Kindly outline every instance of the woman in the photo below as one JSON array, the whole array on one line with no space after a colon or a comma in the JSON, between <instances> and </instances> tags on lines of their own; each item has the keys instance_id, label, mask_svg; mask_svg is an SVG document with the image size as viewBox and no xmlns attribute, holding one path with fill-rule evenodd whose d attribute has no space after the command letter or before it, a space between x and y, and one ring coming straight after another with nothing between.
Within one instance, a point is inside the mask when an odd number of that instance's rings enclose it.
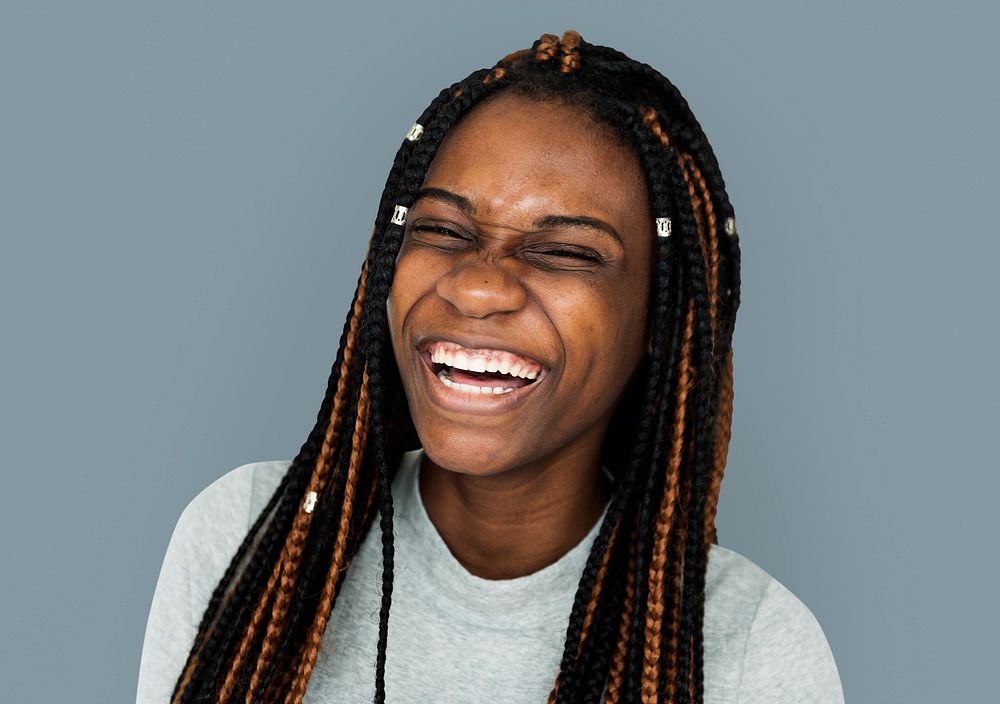
<instances>
[{"instance_id":1,"label":"woman","mask_svg":"<svg viewBox=\"0 0 1000 704\"><path fill-rule=\"evenodd\" d=\"M820 625L799 600L757 565L717 544L714 519L727 451L732 404L732 332L739 301L739 249L734 216L713 151L679 91L656 70L567 30L561 38L550 34L442 91L403 139L383 192L369 248L316 425L294 460L240 466L202 492L181 515L165 559L147 627L138 691L141 702L393 702L840 702L843 698L836 667Z\"/></svg>"}]
</instances>

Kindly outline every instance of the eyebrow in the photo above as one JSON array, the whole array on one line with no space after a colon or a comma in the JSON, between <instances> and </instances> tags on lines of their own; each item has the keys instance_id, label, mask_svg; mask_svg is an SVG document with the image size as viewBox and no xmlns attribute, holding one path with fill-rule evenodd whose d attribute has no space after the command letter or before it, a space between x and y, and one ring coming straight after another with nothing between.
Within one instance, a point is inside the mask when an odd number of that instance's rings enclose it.
<instances>
[{"instance_id":1,"label":"eyebrow","mask_svg":"<svg viewBox=\"0 0 1000 704\"><path fill-rule=\"evenodd\" d=\"M624 248L623 240L617 230L610 224L600 219L589 216L579 215L559 215L551 214L540 217L533 222L532 226L539 229L567 227L582 227L604 233L611 236ZM477 210L470 200L458 194L440 188L426 187L420 189L417 194L414 203L422 198L426 198L438 201L454 206L468 216L473 216Z\"/></svg>"}]
</instances>

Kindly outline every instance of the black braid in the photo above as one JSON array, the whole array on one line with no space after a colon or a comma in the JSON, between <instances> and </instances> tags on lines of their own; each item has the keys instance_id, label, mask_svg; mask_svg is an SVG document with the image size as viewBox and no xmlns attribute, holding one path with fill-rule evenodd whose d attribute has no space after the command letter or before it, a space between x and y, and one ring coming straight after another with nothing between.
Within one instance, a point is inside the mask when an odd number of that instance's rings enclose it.
<instances>
[{"instance_id":1,"label":"black braid","mask_svg":"<svg viewBox=\"0 0 1000 704\"><path fill-rule=\"evenodd\" d=\"M622 526L608 565L607 580L602 591L587 640L587 645L581 653L580 662L572 680L567 680L568 685L573 687L573 691L567 691L567 701L583 704L600 702L610 663L611 655L617 640L616 635L625 593L628 559L628 533Z\"/></svg>"},{"instance_id":2,"label":"black braid","mask_svg":"<svg viewBox=\"0 0 1000 704\"><path fill-rule=\"evenodd\" d=\"M202 649L198 664L192 674L192 682L201 683L201 688L188 688L181 702L194 701L194 696L208 696L215 686L224 658L229 652L238 634L246 627L253 610L253 604L258 598L281 550L280 535L287 531L308 481L310 465L318 454L325 426L325 416L330 412L337 383L337 375L349 326L345 323L341 346L333 372L328 380L327 391L313 430L286 472L274 493L251 528L216 588L203 617L196 643L205 635L212 620L217 618L217 622ZM252 557L235 582L233 595L223 604L223 596L245 558L250 546L259 541ZM185 665L185 670L196 652L193 647ZM171 698L176 696L180 681L179 677ZM268 524L267 531L261 536L261 529Z\"/></svg>"},{"instance_id":3,"label":"black braid","mask_svg":"<svg viewBox=\"0 0 1000 704\"><path fill-rule=\"evenodd\" d=\"M583 616L607 537L600 544L596 541L579 588L571 617L560 671L568 674L565 680L565 689L560 686L559 702L576 702L581 695L575 686L573 663L580 638ZM625 501L630 498L634 479L640 466L647 466L654 455L649 454L646 440L649 436L654 422L662 417L662 411L655 413L650 410L642 414L632 461L624 483L618 488L619 500L614 507L619 511L623 510ZM655 314L661 311L670 292L669 279L670 240L657 237L655 272L655 285L651 286L649 310ZM661 353L665 331L659 315L654 315L652 327L652 364L648 373L647 392L647 405L651 407L656 402L655 393L658 389L662 366ZM660 195L665 189L650 186L653 213L666 215L672 212L672 202L669 206ZM653 147L643 141L645 137L635 128L642 149L650 153L653 159L659 158ZM618 517L610 510L601 531L601 537L609 533L610 519ZM647 173L658 173L643 164ZM623 120L628 121L628 112L624 109ZM651 491L647 485L644 495L648 497ZM660 428L664 423L657 423L655 427ZM654 471L649 477L658 476ZM660 405L664 405L665 393Z\"/></svg>"},{"instance_id":4,"label":"black braid","mask_svg":"<svg viewBox=\"0 0 1000 704\"><path fill-rule=\"evenodd\" d=\"M629 116L629 124L640 146L638 153L648 182L652 203L657 211L670 213L675 224L671 236L667 238L670 254L678 263L676 276L678 297L673 307L673 315L664 315L664 324L673 333L669 348L658 350L658 356L669 355L666 365L673 375L664 380L653 438L654 458L660 458L668 428L669 412L676 394L677 370L687 302L679 295L688 277L678 253L685 242L697 238L693 213L689 199L681 195L676 182L669 177L673 155L663 147L642 121L637 109L627 105L622 107ZM665 475L660 466L648 466L647 482L639 509L634 613L629 648L633 655L626 668L626 691L639 691L642 674L646 608L648 593L648 565L653 547L652 541ZM659 305L654 311L661 312Z\"/></svg>"},{"instance_id":5,"label":"black braid","mask_svg":"<svg viewBox=\"0 0 1000 704\"><path fill-rule=\"evenodd\" d=\"M347 468L353 441L342 446L339 456L331 459L337 466L337 471L330 486L318 501L304 554L304 562L300 579L302 586L295 590L289 607L288 622L270 665L261 678L252 700L253 704L261 704L268 686L280 667L286 665L289 647L305 634L305 630L315 614L316 600L328 571L333 555L328 546L335 536L340 517L347 477ZM357 397L360 393L360 371L355 367L351 374L359 377L342 430L348 437L352 436L358 408ZM249 686L249 675L245 683Z\"/></svg>"},{"instance_id":6,"label":"black braid","mask_svg":"<svg viewBox=\"0 0 1000 704\"><path fill-rule=\"evenodd\" d=\"M697 370L696 384L707 390L696 395L693 421L694 455L691 467L691 494L686 537L681 615L681 637L678 655L678 670L686 677L693 660L696 672L700 669L701 656L698 626L702 619L703 605L703 582L699 591L698 571L704 572L706 553L704 535L704 498L711 471L711 443L707 442L713 431L715 394L707 391L716 387L716 370L713 361L712 331L709 322L709 302L707 280L701 247L696 236L686 248L686 264L691 274L691 294L695 304L693 362ZM689 701L688 687L679 687L678 700L682 704ZM701 701L696 692L695 701Z\"/></svg>"},{"instance_id":7,"label":"black braid","mask_svg":"<svg viewBox=\"0 0 1000 704\"><path fill-rule=\"evenodd\" d=\"M393 505L390 488L391 476L385 452L385 421L380 403L384 357L392 354L383 343L386 338L384 311L394 272L394 264L402 238L403 228L392 223L386 230L384 241L369 253L369 269L375 273L370 286L370 304L365 308L372 313L363 319L365 347L368 351L369 377L372 400L372 427L370 432L380 484L380 522L383 552L382 595L376 665L376 703L381 704L385 701L384 678L389 615L394 573ZM392 201L407 208L411 206L435 151L449 128L476 102L476 98L492 90L479 80L486 73L484 69L473 74L469 82L478 81L467 88L462 84L462 94L443 107L440 115L431 120L400 178L399 191Z\"/></svg>"},{"instance_id":8,"label":"black braid","mask_svg":"<svg viewBox=\"0 0 1000 704\"><path fill-rule=\"evenodd\" d=\"M692 465L692 481L689 520L684 560L684 592L681 617L684 631L692 636L692 652L688 652L686 641L681 643L681 657L687 656L693 660L694 701L702 701L702 632L704 597L704 578L707 556L704 531L705 496L712 468L712 445L708 441L694 442L694 455ZM697 361L699 373L699 384L704 384L707 389L715 389L717 372L713 350L712 333L707 316L709 304L707 286L701 253L691 251L689 261L692 272L693 297L696 302L695 335L698 350ZM706 392L697 395L693 428L695 438L711 438L719 394ZM681 659L681 672L687 672L687 660ZM686 699L687 689L683 688L682 702ZM699 309L705 309L705 314L698 313Z\"/></svg>"},{"instance_id":9,"label":"black braid","mask_svg":"<svg viewBox=\"0 0 1000 704\"><path fill-rule=\"evenodd\" d=\"M686 100L675 85L661 73L646 63L639 62L610 47L591 45L588 50L608 59L607 63L600 64L601 70L619 76L630 76L649 81L658 86L670 100L666 106L655 105L663 116L677 116L682 127L673 133L683 149L693 155L709 185L714 208L719 215L720 224L728 217L734 217L734 212L716 156L699 123ZM720 245L729 249L727 258L729 266L728 276L730 283L728 287L731 291L730 315L734 317L740 301L740 259L738 235L723 234L720 238Z\"/></svg>"},{"instance_id":10,"label":"black braid","mask_svg":"<svg viewBox=\"0 0 1000 704\"><path fill-rule=\"evenodd\" d=\"M322 499L309 535L310 546L305 550L306 561L303 566L302 589L297 590L289 611L289 623L275 656L256 693L254 704L258 704L278 667L283 662L289 646L305 630L315 611L315 596L319 594L333 557L329 547L334 540L343 500L353 439L349 444L341 444L339 456L332 459L338 463L337 479L328 496ZM401 143L383 191L374 233L381 232L394 207L391 195L406 167L412 154L415 142L407 139ZM348 414L345 419L342 432L349 437L353 434L363 374L363 364L356 363L351 371L353 381ZM441 91L435 100L428 106L416 121L421 125L430 119L449 98L453 87ZM371 456L365 455L358 479L358 486L367 486L371 471L376 471ZM356 540L344 557L349 561L358 546ZM341 580L334 591L333 606L342 585ZM379 246L378 240L373 236L372 250ZM353 523L362 519L354 516Z\"/></svg>"}]
</instances>

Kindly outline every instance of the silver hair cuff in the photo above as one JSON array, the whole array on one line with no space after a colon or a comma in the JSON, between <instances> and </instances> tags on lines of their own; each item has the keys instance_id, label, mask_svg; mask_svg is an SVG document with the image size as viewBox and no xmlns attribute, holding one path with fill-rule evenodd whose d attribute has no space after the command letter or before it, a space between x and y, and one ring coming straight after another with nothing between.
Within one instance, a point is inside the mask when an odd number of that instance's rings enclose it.
<instances>
[{"instance_id":1,"label":"silver hair cuff","mask_svg":"<svg viewBox=\"0 0 1000 704\"><path fill-rule=\"evenodd\" d=\"M303 505L303 509L307 514L312 513L314 509L317 502L318 496L317 491L309 491L306 495Z\"/></svg>"},{"instance_id":2,"label":"silver hair cuff","mask_svg":"<svg viewBox=\"0 0 1000 704\"><path fill-rule=\"evenodd\" d=\"M411 141L417 141L423 133L423 126L415 122L411 127L405 136L406 140Z\"/></svg>"},{"instance_id":3,"label":"silver hair cuff","mask_svg":"<svg viewBox=\"0 0 1000 704\"><path fill-rule=\"evenodd\" d=\"M391 223L401 226L405 224L406 216L409 208L396 204L391 220Z\"/></svg>"},{"instance_id":4,"label":"silver hair cuff","mask_svg":"<svg viewBox=\"0 0 1000 704\"><path fill-rule=\"evenodd\" d=\"M672 227L671 219L667 217L656 218L657 235L661 237L669 237L671 233Z\"/></svg>"},{"instance_id":5,"label":"silver hair cuff","mask_svg":"<svg viewBox=\"0 0 1000 704\"><path fill-rule=\"evenodd\" d=\"M737 235L736 221L734 217L727 217L724 222L724 230L727 235L733 236Z\"/></svg>"}]
</instances>

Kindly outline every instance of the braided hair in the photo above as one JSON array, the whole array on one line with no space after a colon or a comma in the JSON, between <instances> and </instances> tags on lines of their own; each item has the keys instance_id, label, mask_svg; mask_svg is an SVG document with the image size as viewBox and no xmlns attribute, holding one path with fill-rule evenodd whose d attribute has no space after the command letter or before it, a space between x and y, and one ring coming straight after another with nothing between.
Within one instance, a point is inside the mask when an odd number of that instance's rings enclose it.
<instances>
[{"instance_id":1,"label":"braided hair","mask_svg":"<svg viewBox=\"0 0 1000 704\"><path fill-rule=\"evenodd\" d=\"M626 389L605 436L601 459L615 477L612 499L591 550L569 616L562 659L548 699L549 703L703 702L703 597L709 549L717 540L715 517L730 437L733 391L732 334L739 301L739 245L733 212L714 152L680 91L658 71L611 48L588 43L570 29L560 37L549 34L441 91L417 119L423 133L403 140L388 175L364 261L316 423L212 594L172 697L172 704L195 702L301 703L314 667L323 634L348 568L378 513L383 561L380 620L375 675L375 702L383 704L386 645L394 572L392 479L405 450L420 447L388 338L386 306L404 228L392 219L394 206L412 207L432 159L448 131L476 106L505 91L534 100L566 100L610 127L639 157L655 216L671 218L671 235L658 238L648 304L651 321L650 350Z\"/></svg>"}]
</instances>

